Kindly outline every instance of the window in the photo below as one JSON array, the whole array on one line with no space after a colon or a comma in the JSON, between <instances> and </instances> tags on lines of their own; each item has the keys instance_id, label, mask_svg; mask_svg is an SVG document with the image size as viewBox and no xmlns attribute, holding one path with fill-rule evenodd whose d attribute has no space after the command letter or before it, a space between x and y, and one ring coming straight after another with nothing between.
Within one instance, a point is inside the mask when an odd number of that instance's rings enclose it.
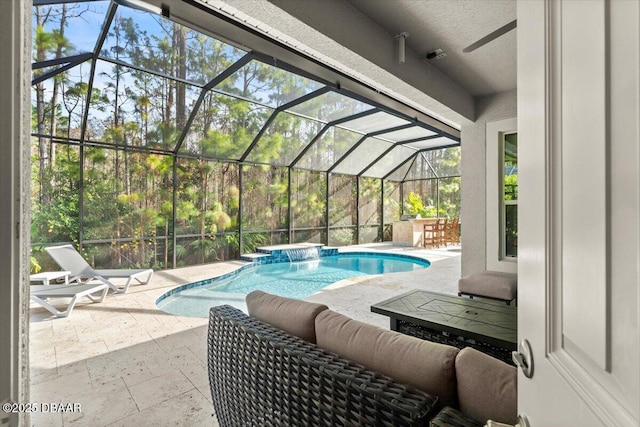
<instances>
[{"instance_id":1,"label":"window","mask_svg":"<svg viewBox=\"0 0 640 427\"><path fill-rule=\"evenodd\" d=\"M511 185L517 176L517 119L513 118L486 123L486 179L485 183L486 195L486 252L486 270L517 273L517 237L516 233L517 195L516 187Z\"/></svg>"},{"instance_id":2,"label":"window","mask_svg":"<svg viewBox=\"0 0 640 427\"><path fill-rule=\"evenodd\" d=\"M502 166L501 183L502 188L501 192L502 196L501 223L501 245L503 258L517 258L517 220L518 198L517 133L510 133L504 135L502 147L502 157L501 162Z\"/></svg>"}]
</instances>

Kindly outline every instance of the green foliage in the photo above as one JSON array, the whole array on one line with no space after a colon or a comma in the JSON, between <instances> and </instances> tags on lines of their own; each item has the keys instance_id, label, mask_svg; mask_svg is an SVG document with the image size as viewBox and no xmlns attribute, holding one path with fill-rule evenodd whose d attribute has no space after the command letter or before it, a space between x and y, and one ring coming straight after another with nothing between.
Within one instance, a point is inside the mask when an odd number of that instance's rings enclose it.
<instances>
[{"instance_id":1,"label":"green foliage","mask_svg":"<svg viewBox=\"0 0 640 427\"><path fill-rule=\"evenodd\" d=\"M256 248L260 246L264 246L272 243L269 237L268 233L248 233L243 236L243 244L242 253L248 253L255 252Z\"/></svg>"},{"instance_id":2,"label":"green foliage","mask_svg":"<svg viewBox=\"0 0 640 427\"><path fill-rule=\"evenodd\" d=\"M177 259L180 260L184 259L187 253L187 249L183 245L177 244L175 247L174 251Z\"/></svg>"},{"instance_id":3,"label":"green foliage","mask_svg":"<svg viewBox=\"0 0 640 427\"><path fill-rule=\"evenodd\" d=\"M452 178L441 178L438 185L440 196L440 203L437 207L435 198L431 198L427 199L426 204L418 193L410 191L407 199L404 203L404 212L413 215L419 214L423 218L445 217L452 218L459 216L460 202L460 177Z\"/></svg>"},{"instance_id":4,"label":"green foliage","mask_svg":"<svg viewBox=\"0 0 640 427\"><path fill-rule=\"evenodd\" d=\"M427 160L436 173L437 177L442 178L458 176L460 175L460 171L461 151L460 147L452 147L448 148L428 151L424 154ZM424 178L423 176L414 178Z\"/></svg>"},{"instance_id":5,"label":"green foliage","mask_svg":"<svg viewBox=\"0 0 640 427\"><path fill-rule=\"evenodd\" d=\"M42 270L42 266L40 260L43 256L44 248L43 246L34 246L31 248L30 263L30 274L38 273Z\"/></svg>"},{"instance_id":6,"label":"green foliage","mask_svg":"<svg viewBox=\"0 0 640 427\"><path fill-rule=\"evenodd\" d=\"M291 204L292 216L292 228L324 227L326 224L325 216L326 210L326 177L324 173L302 170L292 170L292 186L291 190L292 196Z\"/></svg>"},{"instance_id":7,"label":"green foliage","mask_svg":"<svg viewBox=\"0 0 640 427\"><path fill-rule=\"evenodd\" d=\"M48 204L36 204L33 209L31 227L32 241L37 242L67 242L77 240L79 232L79 218L78 214L79 198L78 190L61 192Z\"/></svg>"},{"instance_id":8,"label":"green foliage","mask_svg":"<svg viewBox=\"0 0 640 427\"><path fill-rule=\"evenodd\" d=\"M242 195L243 199L243 228L248 231L278 230L287 228L288 206L288 195L287 186L288 178L286 168L280 168L263 165L250 166L246 164L243 168L243 179L244 191Z\"/></svg>"},{"instance_id":9,"label":"green foliage","mask_svg":"<svg viewBox=\"0 0 640 427\"><path fill-rule=\"evenodd\" d=\"M37 196L39 192L43 197L34 197L32 209L31 236L33 242L65 242L77 240L79 229L79 195L78 190L79 175L78 152L67 147L63 147L56 157L55 167L48 169L42 174L36 158L32 159L32 177L38 177L42 176L48 183L57 183L56 187L43 186L38 178L34 179L35 184L33 190Z\"/></svg>"},{"instance_id":10,"label":"green foliage","mask_svg":"<svg viewBox=\"0 0 640 427\"><path fill-rule=\"evenodd\" d=\"M329 230L329 244L333 246L344 246L358 243L355 240L355 228L337 228Z\"/></svg>"},{"instance_id":11,"label":"green foliage","mask_svg":"<svg viewBox=\"0 0 640 427\"><path fill-rule=\"evenodd\" d=\"M31 257L30 255L30 270L31 274L40 272L42 268L38 261L36 257L32 255Z\"/></svg>"},{"instance_id":12,"label":"green foliage","mask_svg":"<svg viewBox=\"0 0 640 427\"><path fill-rule=\"evenodd\" d=\"M504 177L504 188L505 192L504 196L504 200L518 200L518 178L517 174L511 174Z\"/></svg>"},{"instance_id":13,"label":"green foliage","mask_svg":"<svg viewBox=\"0 0 640 427\"><path fill-rule=\"evenodd\" d=\"M408 206L407 213L413 215L419 214L421 215L425 212L425 208L421 199L416 193L410 192L408 196Z\"/></svg>"},{"instance_id":14,"label":"green foliage","mask_svg":"<svg viewBox=\"0 0 640 427\"><path fill-rule=\"evenodd\" d=\"M201 89L183 82L205 85L245 54L228 45L158 16L140 25L131 16L139 13L119 6L100 55L115 61L85 62L34 87L32 130L51 137L33 137L32 160L32 241L37 242L78 242L82 234L84 256L97 267L172 267L174 253L179 265L191 265L239 256L238 220L241 213L244 223L243 251L252 251L256 246L286 242L290 207L294 227L326 230L327 202L331 227L331 239L334 244L354 244L355 223L359 213L362 225L381 223L380 179L361 178L359 195L354 177L333 177L328 201L325 172L292 171L292 189L286 167L268 165L288 165L324 125L284 111L279 112L246 159L258 165L237 164L275 108L318 88L319 83L258 61L252 61L217 85L217 91L204 94L176 157L174 153ZM64 30L91 8L106 8L106 3L35 6L34 61L69 56L81 40L69 40ZM356 102L331 92L305 103L303 114L326 121L361 111ZM351 133L335 130L312 153L312 160L325 161L345 152L354 141ZM459 152L436 153L433 161L453 171L459 162ZM46 268L41 251L33 250L32 269ZM399 200L385 200L385 211L399 212ZM94 64L99 73L89 94L89 70ZM422 205L417 194L410 209L423 211L436 208ZM458 208L452 196L440 205L448 212ZM89 111L86 129L81 129L85 109ZM238 190L242 166L243 194ZM49 69L34 69L34 78ZM443 190L454 194L454 184ZM83 134L82 148L75 146Z\"/></svg>"}]
</instances>

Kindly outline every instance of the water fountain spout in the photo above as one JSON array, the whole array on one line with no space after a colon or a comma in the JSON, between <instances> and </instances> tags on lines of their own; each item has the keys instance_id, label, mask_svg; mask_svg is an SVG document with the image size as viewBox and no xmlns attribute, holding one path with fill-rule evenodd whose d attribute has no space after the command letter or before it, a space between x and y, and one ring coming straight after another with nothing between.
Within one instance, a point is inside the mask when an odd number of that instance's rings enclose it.
<instances>
[{"instance_id":1,"label":"water fountain spout","mask_svg":"<svg viewBox=\"0 0 640 427\"><path fill-rule=\"evenodd\" d=\"M310 247L306 248L299 248L286 250L286 252L290 262L300 261L315 260L319 259L319 251L318 247Z\"/></svg>"}]
</instances>

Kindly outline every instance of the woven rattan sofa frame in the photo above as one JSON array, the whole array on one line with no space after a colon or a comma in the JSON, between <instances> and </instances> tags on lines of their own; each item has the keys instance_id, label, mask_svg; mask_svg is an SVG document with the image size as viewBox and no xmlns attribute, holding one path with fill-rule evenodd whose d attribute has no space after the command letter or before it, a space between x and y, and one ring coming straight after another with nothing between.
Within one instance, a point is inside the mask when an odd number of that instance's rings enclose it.
<instances>
[{"instance_id":1,"label":"woven rattan sofa frame","mask_svg":"<svg viewBox=\"0 0 640 427\"><path fill-rule=\"evenodd\" d=\"M399 384L387 377L367 370L361 366L341 358L314 345L257 320L230 306L218 306L210 309L208 337L208 366L211 391L216 415L221 427L252 426L423 426L439 411L438 399L409 386Z\"/></svg>"}]
</instances>

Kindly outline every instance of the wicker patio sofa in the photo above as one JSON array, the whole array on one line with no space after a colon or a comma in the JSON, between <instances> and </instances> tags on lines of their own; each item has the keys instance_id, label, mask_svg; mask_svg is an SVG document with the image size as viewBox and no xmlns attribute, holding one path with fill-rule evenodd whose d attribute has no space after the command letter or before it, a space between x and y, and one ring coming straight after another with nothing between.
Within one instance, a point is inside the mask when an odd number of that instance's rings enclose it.
<instances>
[{"instance_id":1,"label":"wicker patio sofa","mask_svg":"<svg viewBox=\"0 0 640 427\"><path fill-rule=\"evenodd\" d=\"M490 418L496 421L509 422L515 420L515 368L472 349L463 350L425 341L354 321L330 310L326 306L283 298L257 292L246 297L251 317L230 306L212 307L210 311L208 338L208 360L209 378L215 413L221 427L252 426L456 426L473 427L481 426ZM397 362L391 361L389 370L408 380L402 381L358 363L354 359L323 348L322 336L338 337L354 325L379 329L382 335L373 338L381 343L388 332L401 348L405 339L412 347L435 349L434 355L425 354L423 359L432 359L430 373L432 383L420 389L410 384L414 377L425 377L424 373L410 372L416 366L407 366L405 354L398 354ZM483 374L491 375L497 373L499 400L507 396L506 412L502 401L496 401L495 385L478 383ZM385 358L396 349L368 349L359 347L355 352ZM457 384L456 371L463 373L473 387ZM476 362L476 354L492 360L481 359L478 372L469 374ZM351 320L345 327L337 326L344 319ZM316 319L325 316L324 324ZM410 371L403 376L401 369ZM479 396L477 386L483 389Z\"/></svg>"}]
</instances>

